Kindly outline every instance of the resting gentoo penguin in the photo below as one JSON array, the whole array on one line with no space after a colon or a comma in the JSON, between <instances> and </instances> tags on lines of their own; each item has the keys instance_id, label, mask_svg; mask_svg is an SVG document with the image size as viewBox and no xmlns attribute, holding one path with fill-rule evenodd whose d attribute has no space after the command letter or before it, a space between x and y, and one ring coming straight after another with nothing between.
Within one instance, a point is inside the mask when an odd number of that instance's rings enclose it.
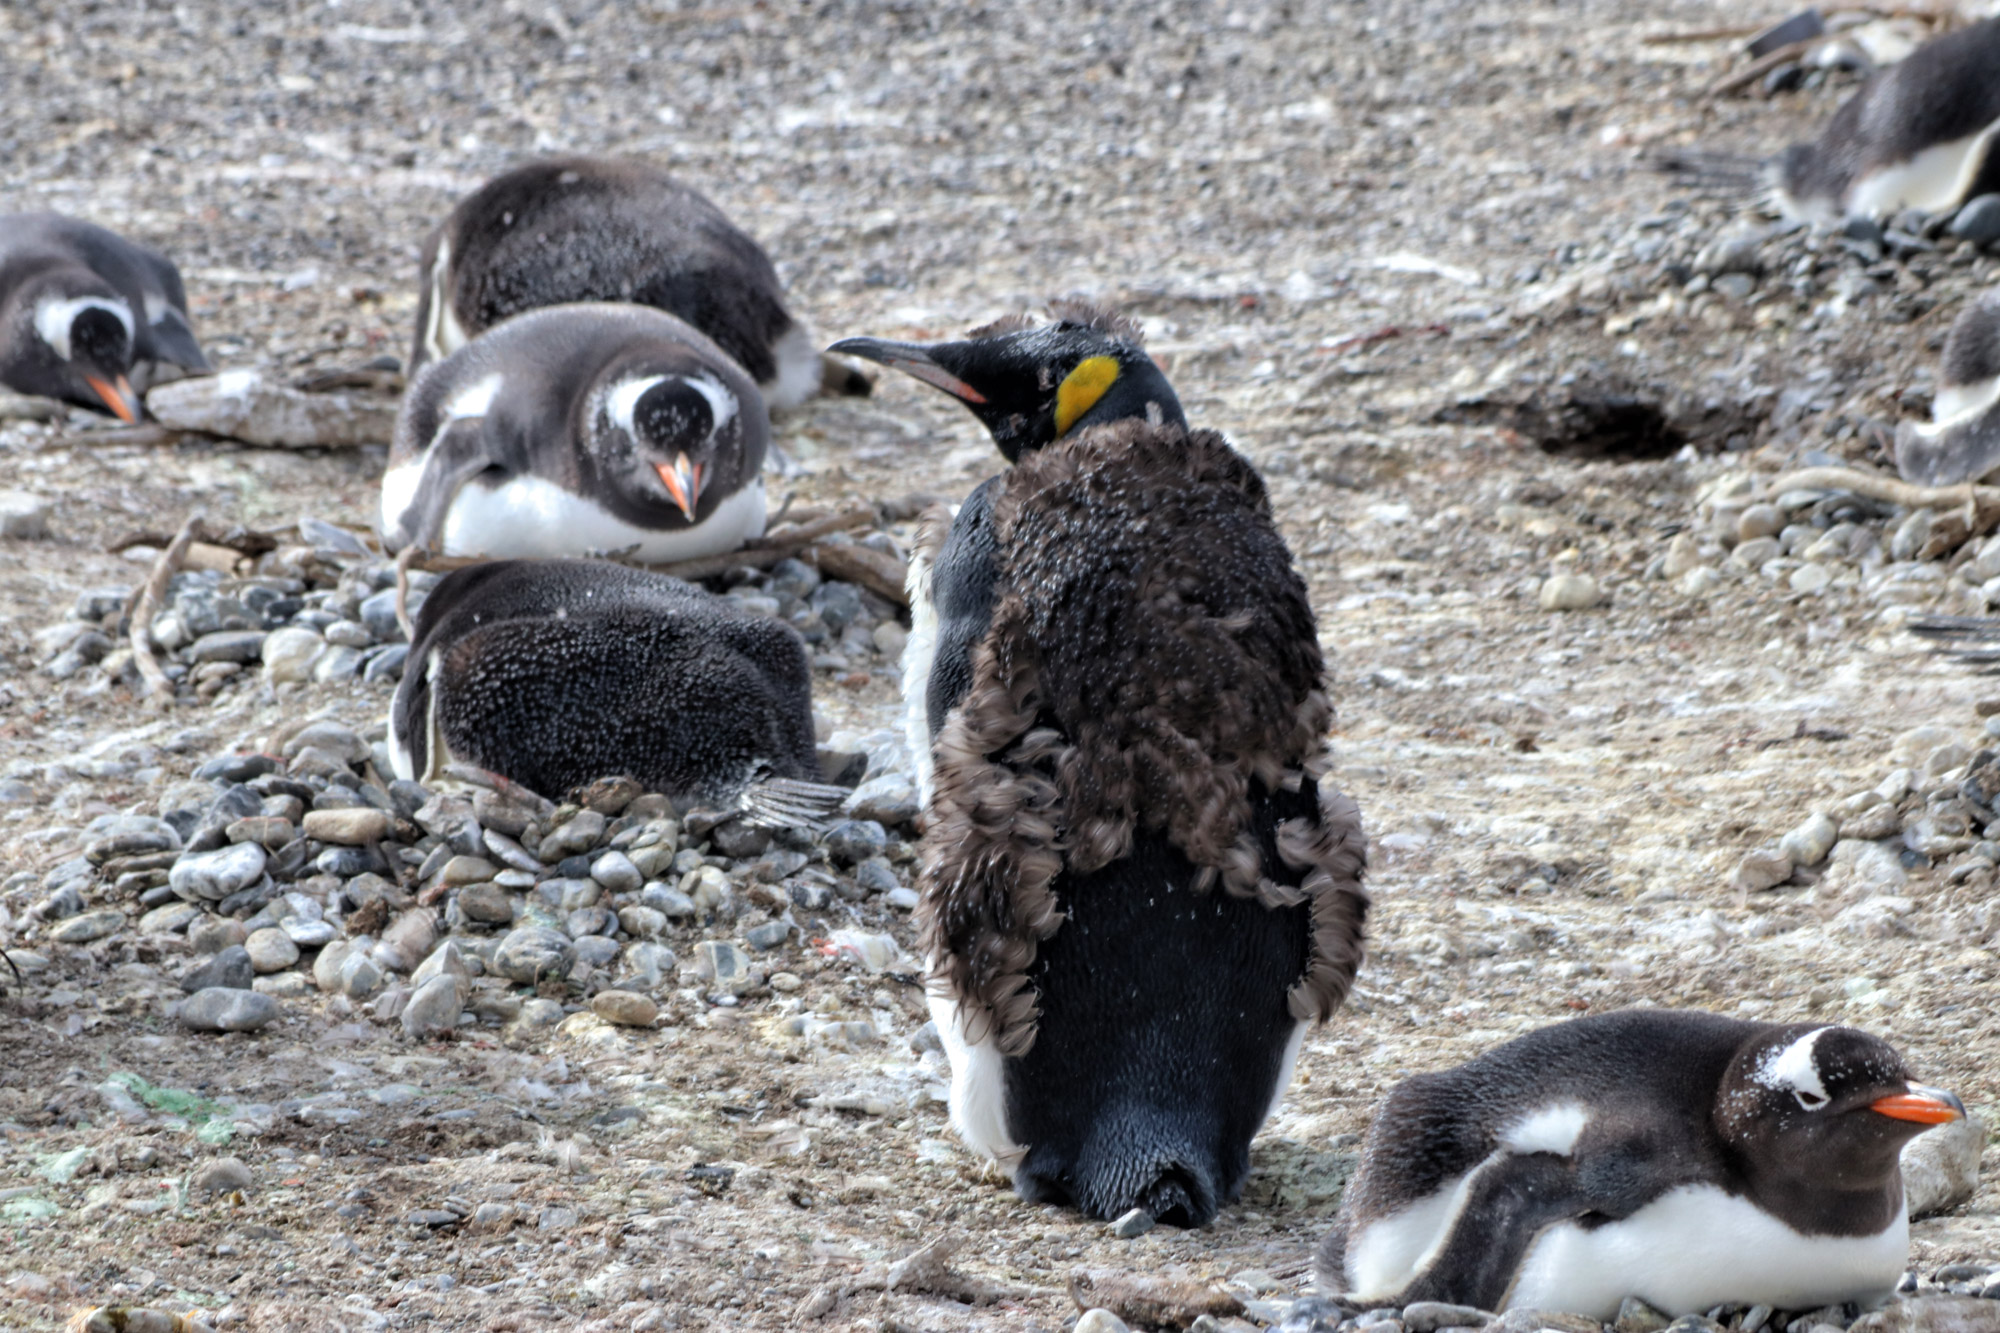
<instances>
[{"instance_id":1,"label":"resting gentoo penguin","mask_svg":"<svg viewBox=\"0 0 2000 1333\"><path fill-rule=\"evenodd\" d=\"M1989 292L1971 304L1957 317L1945 342L1931 424L1905 422L1898 428L1895 453L1898 470L1905 479L1924 485L1947 485L1981 480L2000 465L2000 292Z\"/></svg>"},{"instance_id":2,"label":"resting gentoo penguin","mask_svg":"<svg viewBox=\"0 0 2000 1333\"><path fill-rule=\"evenodd\" d=\"M423 781L453 762L471 764L552 797L604 776L627 775L678 800L726 803L750 785L773 777L817 781L819 773L811 708L809 661L801 638L789 627L670 577L603 562L508 560L472 565L449 574L433 588L416 617L407 669L392 704L389 745L398 776Z\"/></svg>"},{"instance_id":3,"label":"resting gentoo penguin","mask_svg":"<svg viewBox=\"0 0 2000 1333\"><path fill-rule=\"evenodd\" d=\"M824 376L842 392L867 393L868 381L822 359L785 305L778 279L767 253L705 197L654 165L637 159L576 156L534 161L493 179L458 204L425 244L411 371L449 355L483 330L523 311L558 304L598 301L632 302L668 311L704 333L748 371L773 408L792 407L819 390Z\"/></svg>"},{"instance_id":4,"label":"resting gentoo penguin","mask_svg":"<svg viewBox=\"0 0 2000 1333\"><path fill-rule=\"evenodd\" d=\"M389 550L414 545L451 555L546 556L628 553L642 561L663 562L734 550L763 531L766 501L760 472L770 433L765 406L753 383L721 349L679 319L648 307L605 303L539 309L502 323L419 374L400 410L383 486L381 526Z\"/></svg>"},{"instance_id":5,"label":"resting gentoo penguin","mask_svg":"<svg viewBox=\"0 0 2000 1333\"><path fill-rule=\"evenodd\" d=\"M2000 64L2000 19L1988 19L1936 38L1899 62L1876 74L1836 112L1815 142L1792 145L1777 161L1778 203L1785 213L1796 220L1828 222L1851 216L1879 217L1907 208L1947 214L1972 197L2000 188L2000 157L1990 152L2000 120L2000 81L1992 76Z\"/></svg>"},{"instance_id":6,"label":"resting gentoo penguin","mask_svg":"<svg viewBox=\"0 0 2000 1333\"><path fill-rule=\"evenodd\" d=\"M0 382L20 392L61 399L104 410L129 423L139 419L143 391L157 380L176 377L171 371L205 372L210 369L189 323L182 280L172 261L94 224L52 213L0 215Z\"/></svg>"},{"instance_id":7,"label":"resting gentoo penguin","mask_svg":"<svg viewBox=\"0 0 2000 1333\"><path fill-rule=\"evenodd\" d=\"M953 1066L952 1120L967 1144L1009 1167L1020 1194L1109 1218L1136 1207L1169 1224L1200 1226L1243 1188L1250 1140L1284 1091L1307 1024L1327 1018L1344 998L1362 954L1364 844L1355 803L1319 780L1332 713L1312 610L1256 471L1218 432L1190 430L1174 392L1126 320L1085 306L1059 305L1048 325L1008 319L957 342L923 345L851 338L831 348L898 368L960 399L988 428L1012 468L977 488L949 522L934 512L910 571L915 627L905 661L905 690L929 822L922 846L920 929L932 974L931 1010Z\"/></svg>"},{"instance_id":8,"label":"resting gentoo penguin","mask_svg":"<svg viewBox=\"0 0 2000 1333\"><path fill-rule=\"evenodd\" d=\"M1840 1026L1749 1022L1701 1012L1647 1009L1588 1017L1531 1032L1458 1067L1402 1082L1379 1107L1332 1232L1317 1255L1316 1278L1323 1289L1379 1306L1436 1300L1480 1307L1561 1310L1609 1320L1628 1295L1675 1316L1734 1302L1797 1310L1888 1295L1904 1270L1910 1248L1898 1154L1911 1137L1964 1114L1955 1095L1913 1083L1898 1052L1873 1035Z\"/></svg>"}]
</instances>

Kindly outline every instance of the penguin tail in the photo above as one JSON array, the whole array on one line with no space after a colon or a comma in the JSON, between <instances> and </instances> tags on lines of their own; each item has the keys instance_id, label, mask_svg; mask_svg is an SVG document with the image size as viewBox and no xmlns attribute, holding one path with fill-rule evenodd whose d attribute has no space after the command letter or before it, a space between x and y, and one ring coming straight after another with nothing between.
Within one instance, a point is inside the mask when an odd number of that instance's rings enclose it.
<instances>
[{"instance_id":1,"label":"penguin tail","mask_svg":"<svg viewBox=\"0 0 2000 1333\"><path fill-rule=\"evenodd\" d=\"M1706 191L1750 192L1758 190L1766 181L1767 165L1764 159L1745 155L1677 147L1668 147L1648 153L1644 159L1651 168L1686 187Z\"/></svg>"},{"instance_id":2,"label":"penguin tail","mask_svg":"<svg viewBox=\"0 0 2000 1333\"><path fill-rule=\"evenodd\" d=\"M747 824L772 828L801 827L817 830L824 828L852 792L850 788L796 779L772 778L745 789L736 802L740 818Z\"/></svg>"}]
</instances>

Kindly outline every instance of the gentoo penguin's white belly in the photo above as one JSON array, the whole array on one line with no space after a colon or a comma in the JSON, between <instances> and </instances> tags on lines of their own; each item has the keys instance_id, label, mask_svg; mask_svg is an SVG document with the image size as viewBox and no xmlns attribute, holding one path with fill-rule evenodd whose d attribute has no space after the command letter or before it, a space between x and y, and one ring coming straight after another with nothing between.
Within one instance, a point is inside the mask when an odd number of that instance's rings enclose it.
<instances>
[{"instance_id":1,"label":"gentoo penguin's white belly","mask_svg":"<svg viewBox=\"0 0 2000 1333\"><path fill-rule=\"evenodd\" d=\"M1014 1143L1006 1127L1003 1057L990 1038L975 1044L968 1042L959 1022L958 1005L948 997L932 994L927 997L931 1015L953 1070L949 1102L950 1121L964 1143L972 1150L1011 1170L1025 1152L1025 1146Z\"/></svg>"},{"instance_id":2,"label":"gentoo penguin's white belly","mask_svg":"<svg viewBox=\"0 0 2000 1333\"><path fill-rule=\"evenodd\" d=\"M578 556L602 553L625 553L642 562L661 563L727 552L764 533L767 497L761 480L754 480L723 501L714 512L693 527L674 530L645 529L626 522L589 500L540 477L520 476L493 488L474 481L460 488L442 528L443 555L483 555L496 558ZM382 530L392 532L415 495L422 464L410 464L389 470L383 477Z\"/></svg>"},{"instance_id":3,"label":"gentoo penguin's white belly","mask_svg":"<svg viewBox=\"0 0 2000 1333\"><path fill-rule=\"evenodd\" d=\"M2000 377L1972 385L1943 385L1935 394L1932 423L1918 423L1915 428L1926 435L1933 435L1977 419L2000 403Z\"/></svg>"},{"instance_id":4,"label":"gentoo penguin's white belly","mask_svg":"<svg viewBox=\"0 0 2000 1333\"><path fill-rule=\"evenodd\" d=\"M1985 157L1986 149L2000 129L1998 121L1974 135L1930 146L1908 160L1858 178L1851 184L1845 205L1848 215L1882 216L1908 207L1932 213L1950 212L1963 202Z\"/></svg>"},{"instance_id":5,"label":"gentoo penguin's white belly","mask_svg":"<svg viewBox=\"0 0 2000 1333\"><path fill-rule=\"evenodd\" d=\"M1687 1185L1669 1192L1624 1220L1589 1230L1565 1222L1543 1232L1526 1255L1506 1303L1506 1308L1563 1310L1611 1320L1624 1297L1635 1294L1668 1315L1699 1313L1726 1302L1763 1303L1783 1310L1883 1296L1893 1289L1909 1259L1908 1223L1903 1213L1877 1237L1804 1236L1749 1202L1712 1186Z\"/></svg>"}]
</instances>

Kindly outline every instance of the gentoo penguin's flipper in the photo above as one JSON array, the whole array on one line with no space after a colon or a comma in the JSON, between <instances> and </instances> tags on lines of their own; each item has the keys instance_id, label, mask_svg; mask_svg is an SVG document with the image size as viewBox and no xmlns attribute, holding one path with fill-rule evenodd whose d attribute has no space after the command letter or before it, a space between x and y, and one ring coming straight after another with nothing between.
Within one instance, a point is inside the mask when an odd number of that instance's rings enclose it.
<instances>
[{"instance_id":1,"label":"gentoo penguin's flipper","mask_svg":"<svg viewBox=\"0 0 2000 1333\"><path fill-rule=\"evenodd\" d=\"M169 309L150 325L148 330L153 360L173 365L193 373L206 373L212 368L185 319L177 310Z\"/></svg>"},{"instance_id":2,"label":"gentoo penguin's flipper","mask_svg":"<svg viewBox=\"0 0 2000 1333\"><path fill-rule=\"evenodd\" d=\"M825 826L831 816L853 792L848 788L796 779L774 778L746 788L739 800L740 818L747 824L772 828L795 827L817 830Z\"/></svg>"},{"instance_id":3,"label":"gentoo penguin's flipper","mask_svg":"<svg viewBox=\"0 0 2000 1333\"><path fill-rule=\"evenodd\" d=\"M385 533L385 547L394 551L410 545L422 549L439 549L445 522L462 487L493 464L486 447L483 417L459 417L451 419L427 451L424 464L393 532Z\"/></svg>"},{"instance_id":4,"label":"gentoo penguin's flipper","mask_svg":"<svg viewBox=\"0 0 2000 1333\"><path fill-rule=\"evenodd\" d=\"M1471 1305L1488 1311L1502 1308L1513 1278L1534 1239L1551 1223L1592 1213L1592 1205L1580 1195L1573 1163L1549 1152L1504 1156L1475 1172L1464 1187L1463 1201L1451 1231L1437 1242L1422 1273L1396 1296L1399 1305L1429 1300Z\"/></svg>"}]
</instances>

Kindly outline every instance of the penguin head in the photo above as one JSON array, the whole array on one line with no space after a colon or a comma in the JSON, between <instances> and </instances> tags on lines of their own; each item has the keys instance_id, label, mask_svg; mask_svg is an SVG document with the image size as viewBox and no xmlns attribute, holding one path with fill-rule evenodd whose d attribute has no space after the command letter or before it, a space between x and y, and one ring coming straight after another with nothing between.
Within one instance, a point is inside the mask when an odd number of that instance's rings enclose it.
<instances>
[{"instance_id":1,"label":"penguin head","mask_svg":"<svg viewBox=\"0 0 2000 1333\"><path fill-rule=\"evenodd\" d=\"M597 465L609 477L638 495L673 505L692 523L696 521L705 489L714 481L719 457L743 446L743 405L733 390L709 368L689 360L687 366L630 368L615 373L601 397L602 406L590 436Z\"/></svg>"},{"instance_id":2,"label":"penguin head","mask_svg":"<svg viewBox=\"0 0 2000 1333\"><path fill-rule=\"evenodd\" d=\"M1723 1078L1715 1116L1723 1137L1739 1150L1752 1173L1773 1179L1810 1181L1837 1188L1860 1189L1881 1186L1896 1171L1903 1144L1929 1128L1964 1117L1964 1106L1954 1094L1914 1082L1900 1054L1880 1038L1852 1028L1790 1023L1753 1040L1737 1053Z\"/></svg>"},{"instance_id":3,"label":"penguin head","mask_svg":"<svg viewBox=\"0 0 2000 1333\"><path fill-rule=\"evenodd\" d=\"M138 421L139 399L126 377L133 361L134 317L126 301L94 274L82 269L52 269L26 284L20 302L30 310L35 358L54 381L49 394L96 406L99 402L114 415L128 423Z\"/></svg>"},{"instance_id":4,"label":"penguin head","mask_svg":"<svg viewBox=\"0 0 2000 1333\"><path fill-rule=\"evenodd\" d=\"M1143 347L1137 325L1121 316L1075 302L1053 305L1050 322L1037 325L1025 317L1009 318L975 331L962 341L921 344L857 336L832 345L830 352L859 356L901 370L958 398L982 421L1009 462L1087 427L1133 418L1185 427L1186 420L1171 384Z\"/></svg>"}]
</instances>

